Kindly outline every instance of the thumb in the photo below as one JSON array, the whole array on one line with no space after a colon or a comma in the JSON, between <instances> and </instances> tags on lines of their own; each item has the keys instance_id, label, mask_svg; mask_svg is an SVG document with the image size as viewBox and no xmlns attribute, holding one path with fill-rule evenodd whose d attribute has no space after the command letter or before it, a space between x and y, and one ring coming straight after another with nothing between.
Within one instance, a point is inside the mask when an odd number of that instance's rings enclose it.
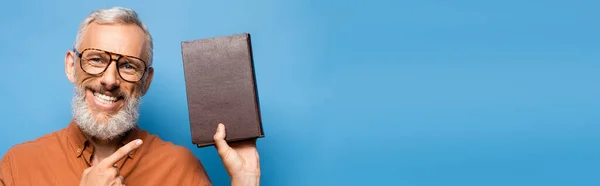
<instances>
[{"instance_id":1,"label":"thumb","mask_svg":"<svg viewBox=\"0 0 600 186\"><path fill-rule=\"evenodd\" d=\"M213 139L215 142L215 147L216 147L218 152L221 157L224 157L228 152L231 148L227 143L225 139L226 135L225 126L221 123L219 123L215 135L214 134Z\"/></svg>"}]
</instances>

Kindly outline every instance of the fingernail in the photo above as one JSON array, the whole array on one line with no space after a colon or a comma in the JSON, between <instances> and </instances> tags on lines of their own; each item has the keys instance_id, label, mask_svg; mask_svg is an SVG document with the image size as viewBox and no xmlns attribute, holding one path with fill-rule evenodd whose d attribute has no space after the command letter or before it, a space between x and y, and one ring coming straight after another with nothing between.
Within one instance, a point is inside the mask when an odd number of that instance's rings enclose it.
<instances>
[{"instance_id":1,"label":"fingernail","mask_svg":"<svg viewBox=\"0 0 600 186\"><path fill-rule=\"evenodd\" d=\"M140 145L144 142L142 140L137 140L136 145Z\"/></svg>"}]
</instances>

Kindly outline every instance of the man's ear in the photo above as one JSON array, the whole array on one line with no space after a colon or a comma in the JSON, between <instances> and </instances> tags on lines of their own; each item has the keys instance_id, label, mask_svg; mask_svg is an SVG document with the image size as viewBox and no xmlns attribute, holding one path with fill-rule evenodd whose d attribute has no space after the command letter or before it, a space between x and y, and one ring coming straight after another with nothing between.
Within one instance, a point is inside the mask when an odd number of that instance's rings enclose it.
<instances>
[{"instance_id":1,"label":"man's ear","mask_svg":"<svg viewBox=\"0 0 600 186\"><path fill-rule=\"evenodd\" d=\"M68 78L70 82L75 83L76 78L75 77L75 72L76 74L75 68L74 53L71 51L67 51L64 61L65 61L65 70L67 77Z\"/></svg>"},{"instance_id":2,"label":"man's ear","mask_svg":"<svg viewBox=\"0 0 600 186\"><path fill-rule=\"evenodd\" d=\"M146 94L148 91L153 78L153 75L154 71L153 67L151 67L148 69L148 73L143 85L142 85L143 87L142 92L142 96Z\"/></svg>"}]
</instances>

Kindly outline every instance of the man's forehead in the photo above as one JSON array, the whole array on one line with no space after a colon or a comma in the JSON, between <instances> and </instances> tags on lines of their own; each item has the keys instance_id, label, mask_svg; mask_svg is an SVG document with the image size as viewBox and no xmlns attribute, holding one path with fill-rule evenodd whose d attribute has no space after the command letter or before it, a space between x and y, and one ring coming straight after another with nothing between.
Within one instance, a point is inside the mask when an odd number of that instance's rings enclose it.
<instances>
[{"instance_id":1,"label":"man's forehead","mask_svg":"<svg viewBox=\"0 0 600 186\"><path fill-rule=\"evenodd\" d=\"M81 45L79 51L88 48L93 48L105 50L111 52L138 57L142 57L145 39L145 34L141 28L133 24L99 24L94 22L89 25L83 35Z\"/></svg>"}]
</instances>

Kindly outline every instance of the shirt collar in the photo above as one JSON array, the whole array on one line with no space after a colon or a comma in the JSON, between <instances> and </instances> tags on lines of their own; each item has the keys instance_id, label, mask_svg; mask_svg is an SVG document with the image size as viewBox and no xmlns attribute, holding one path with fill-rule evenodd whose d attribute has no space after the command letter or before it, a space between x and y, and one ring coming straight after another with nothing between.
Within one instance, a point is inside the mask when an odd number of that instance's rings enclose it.
<instances>
[{"instance_id":1,"label":"shirt collar","mask_svg":"<svg viewBox=\"0 0 600 186\"><path fill-rule=\"evenodd\" d=\"M81 155L88 145L92 145L91 144L74 120L71 121L66 131L67 131L68 139L74 148L74 153L77 157L81 156ZM126 135L120 143L121 147L122 146L136 139L141 139L142 137L139 127L135 126L134 128L128 131ZM129 158L133 158L137 149L130 152L128 156Z\"/></svg>"}]
</instances>

